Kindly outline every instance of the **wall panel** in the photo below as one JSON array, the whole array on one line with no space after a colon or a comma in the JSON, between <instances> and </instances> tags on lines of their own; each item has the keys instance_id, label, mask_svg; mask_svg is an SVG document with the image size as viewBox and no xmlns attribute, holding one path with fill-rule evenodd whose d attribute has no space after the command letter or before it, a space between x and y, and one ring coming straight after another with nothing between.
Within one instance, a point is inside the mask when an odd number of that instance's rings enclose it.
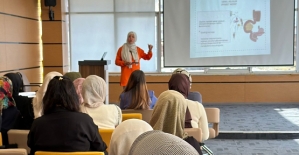
<instances>
[{"instance_id":1,"label":"wall panel","mask_svg":"<svg viewBox=\"0 0 299 155\"><path fill-rule=\"evenodd\" d=\"M39 28L38 21L34 20L31 20L17 17L11 16L6 15L4 21L6 33L5 34L5 41L8 42L13 42L38 43L39 41Z\"/></svg>"},{"instance_id":2,"label":"wall panel","mask_svg":"<svg viewBox=\"0 0 299 155\"><path fill-rule=\"evenodd\" d=\"M43 21L42 26L43 24L42 29L42 37L43 43L62 43L62 31L61 22L59 21Z\"/></svg>"},{"instance_id":3,"label":"wall panel","mask_svg":"<svg viewBox=\"0 0 299 155\"><path fill-rule=\"evenodd\" d=\"M4 22L5 24L4 19L5 19L4 15L0 14L0 42L4 42L5 40L5 28L4 30L5 26ZM1 1L0 3L1 5Z\"/></svg>"},{"instance_id":4,"label":"wall panel","mask_svg":"<svg viewBox=\"0 0 299 155\"><path fill-rule=\"evenodd\" d=\"M59 66L57 65L61 66L63 65L62 58L63 57L62 52L62 48L63 48L61 44L44 44L43 49L43 58L44 56L43 65L46 66Z\"/></svg>"},{"instance_id":5,"label":"wall panel","mask_svg":"<svg viewBox=\"0 0 299 155\"><path fill-rule=\"evenodd\" d=\"M0 12L4 12L4 0L0 0Z\"/></svg>"},{"instance_id":6,"label":"wall panel","mask_svg":"<svg viewBox=\"0 0 299 155\"><path fill-rule=\"evenodd\" d=\"M15 15L25 17L36 19L38 19L38 11L37 13L38 5L38 0L3 0L4 12L6 13Z\"/></svg>"},{"instance_id":7,"label":"wall panel","mask_svg":"<svg viewBox=\"0 0 299 155\"><path fill-rule=\"evenodd\" d=\"M42 75L39 68L32 68L34 69L18 70L5 72L1 72L0 75L1 76L7 73L14 72L21 72L26 75L26 76L28 79L28 80L31 84L38 85L40 82L41 84L42 76ZM40 74L37 74L38 73Z\"/></svg>"},{"instance_id":8,"label":"wall panel","mask_svg":"<svg viewBox=\"0 0 299 155\"><path fill-rule=\"evenodd\" d=\"M7 59L6 58L7 53L5 49L5 47L6 49L5 44L0 44L0 63L1 61L0 66L0 71L3 70L5 70L7 66L6 63Z\"/></svg>"},{"instance_id":9,"label":"wall panel","mask_svg":"<svg viewBox=\"0 0 299 155\"><path fill-rule=\"evenodd\" d=\"M192 75L193 82L192 84L191 91L199 91L202 95L204 104L211 104L232 103L236 104L251 103L299 103L299 74L293 74L291 75ZM170 77L170 73L169 75L147 75L146 78L148 89L154 90L157 97L164 91L168 89L168 81ZM122 91L122 88L119 84L119 76L113 74L109 76L109 101L113 103L119 103L118 97Z\"/></svg>"},{"instance_id":10,"label":"wall panel","mask_svg":"<svg viewBox=\"0 0 299 155\"><path fill-rule=\"evenodd\" d=\"M7 58L7 70L17 69L20 68L27 68L40 66L40 61L39 57L40 57L39 49L39 45L37 44L7 44L6 47L6 51L9 51L9 55Z\"/></svg>"}]
</instances>

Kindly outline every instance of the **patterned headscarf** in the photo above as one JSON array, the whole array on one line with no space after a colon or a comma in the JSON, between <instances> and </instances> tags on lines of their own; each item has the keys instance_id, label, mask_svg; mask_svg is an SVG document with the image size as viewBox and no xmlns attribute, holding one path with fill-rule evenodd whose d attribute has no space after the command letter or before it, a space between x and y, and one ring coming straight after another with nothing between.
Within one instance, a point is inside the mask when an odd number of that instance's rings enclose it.
<instances>
[{"instance_id":1,"label":"patterned headscarf","mask_svg":"<svg viewBox=\"0 0 299 155\"><path fill-rule=\"evenodd\" d=\"M86 78L77 78L77 79L73 81L73 83L75 87L76 91L78 95L80 104L82 104L84 100L83 99L81 92L82 92L82 85L85 79Z\"/></svg>"},{"instance_id":2,"label":"patterned headscarf","mask_svg":"<svg viewBox=\"0 0 299 155\"><path fill-rule=\"evenodd\" d=\"M130 150L129 155L198 155L199 153L195 150L193 146L192 146L184 140L178 137L168 133L165 133L161 131L153 130L154 131L149 131L142 134L134 141Z\"/></svg>"},{"instance_id":3,"label":"patterned headscarf","mask_svg":"<svg viewBox=\"0 0 299 155\"><path fill-rule=\"evenodd\" d=\"M129 42L128 44L128 40L127 41L122 47L122 49L121 56L123 61L128 62L132 62L132 59L131 58L132 56L135 62L139 62L139 57L137 51L137 45L136 47L135 43L137 40L137 34L135 32L131 31L130 31L127 36L127 39L128 37L131 33L132 34L135 36L135 42L131 44Z\"/></svg>"},{"instance_id":4,"label":"patterned headscarf","mask_svg":"<svg viewBox=\"0 0 299 155\"><path fill-rule=\"evenodd\" d=\"M36 118L40 117L41 115L42 117L43 107L43 103L42 101L46 91L49 83L52 78L56 76L62 76L62 74L58 72L52 71L54 72L49 72L45 77L42 85L38 90L36 93L36 97L34 97L32 104L33 104L34 116Z\"/></svg>"},{"instance_id":5,"label":"patterned headscarf","mask_svg":"<svg viewBox=\"0 0 299 155\"><path fill-rule=\"evenodd\" d=\"M2 114L2 109L6 109L11 106L15 106L16 104L12 96L13 94L13 86L11 81L8 77L4 76L0 77L0 100L1 112Z\"/></svg>"},{"instance_id":6,"label":"patterned headscarf","mask_svg":"<svg viewBox=\"0 0 299 155\"><path fill-rule=\"evenodd\" d=\"M152 116L150 121L150 125L152 126L154 130L161 130L161 131L175 135L181 138L183 138L187 137L187 133L184 132L185 124L185 116L187 105L186 99L185 99L183 95L176 91L172 90L167 90L160 94L160 95L153 110Z\"/></svg>"},{"instance_id":7,"label":"patterned headscarf","mask_svg":"<svg viewBox=\"0 0 299 155\"><path fill-rule=\"evenodd\" d=\"M95 108L101 106L99 105L104 105L105 97L106 99L107 89L107 85L105 81L100 77L96 75L89 75L84 81L82 85L82 96L84 101L83 102L84 106L90 107L91 108Z\"/></svg>"},{"instance_id":8,"label":"patterned headscarf","mask_svg":"<svg viewBox=\"0 0 299 155\"><path fill-rule=\"evenodd\" d=\"M138 136L145 132L153 130L153 128L146 122L142 120L138 119L129 119L119 124L113 132L110 143L110 146L109 155L128 155L130 149L132 144Z\"/></svg>"},{"instance_id":9,"label":"patterned headscarf","mask_svg":"<svg viewBox=\"0 0 299 155\"><path fill-rule=\"evenodd\" d=\"M19 96L19 92L23 91L23 81L21 77L20 73L8 73L4 75L4 76L8 77L11 81L13 85L13 97L15 97Z\"/></svg>"}]
</instances>

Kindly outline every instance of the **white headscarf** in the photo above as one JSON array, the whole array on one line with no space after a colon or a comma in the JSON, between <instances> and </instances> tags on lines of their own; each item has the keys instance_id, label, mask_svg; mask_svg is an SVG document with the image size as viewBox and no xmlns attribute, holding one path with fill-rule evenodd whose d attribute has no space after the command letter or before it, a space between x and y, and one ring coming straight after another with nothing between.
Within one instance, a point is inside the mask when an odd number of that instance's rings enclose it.
<instances>
[{"instance_id":1,"label":"white headscarf","mask_svg":"<svg viewBox=\"0 0 299 155\"><path fill-rule=\"evenodd\" d=\"M196 155L200 154L195 150L196 149L184 140L174 135L160 131L156 130L152 130L154 131L149 131L142 134L138 137L136 139L132 145L131 149L130 150L129 155Z\"/></svg>"},{"instance_id":2,"label":"white headscarf","mask_svg":"<svg viewBox=\"0 0 299 155\"><path fill-rule=\"evenodd\" d=\"M110 143L110 146L109 155L128 155L130 149L132 144L138 136L145 132L153 130L153 128L146 122L142 120L138 119L130 119L123 122L119 125L116 128L113 132Z\"/></svg>"},{"instance_id":3,"label":"white headscarf","mask_svg":"<svg viewBox=\"0 0 299 155\"><path fill-rule=\"evenodd\" d=\"M126 62L132 62L131 55L132 55L135 62L139 62L139 57L137 51L137 45L136 47L135 43L137 40L137 36L135 32L131 31L130 31L127 36L127 40L122 47L122 51L121 54L122 60L124 60ZM131 44L128 43L128 38L130 34L133 34L135 38L135 42Z\"/></svg>"},{"instance_id":4,"label":"white headscarf","mask_svg":"<svg viewBox=\"0 0 299 155\"><path fill-rule=\"evenodd\" d=\"M45 77L42 85L38 90L36 93L36 97L34 97L32 104L33 104L34 116L36 118L37 118L43 115L43 105L42 101L46 91L49 83L52 78L56 76L62 76L62 74L58 72L54 72L56 71L53 72L49 72Z\"/></svg>"},{"instance_id":5,"label":"white headscarf","mask_svg":"<svg viewBox=\"0 0 299 155\"><path fill-rule=\"evenodd\" d=\"M89 75L84 81L82 85L82 95L84 102L83 100L83 105L87 107L94 108L101 106L99 105L104 105L105 98L107 93L106 91L107 85L105 81L100 77L96 75Z\"/></svg>"}]
</instances>

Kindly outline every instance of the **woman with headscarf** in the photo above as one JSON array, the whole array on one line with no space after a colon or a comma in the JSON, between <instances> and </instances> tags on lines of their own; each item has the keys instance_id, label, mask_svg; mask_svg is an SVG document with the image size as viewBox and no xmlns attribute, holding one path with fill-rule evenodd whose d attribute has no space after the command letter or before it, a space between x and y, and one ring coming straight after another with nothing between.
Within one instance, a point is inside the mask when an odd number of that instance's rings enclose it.
<instances>
[{"instance_id":1,"label":"woman with headscarf","mask_svg":"<svg viewBox=\"0 0 299 155\"><path fill-rule=\"evenodd\" d=\"M41 116L42 116L43 107L43 103L42 102L43 98L48 86L49 82L53 77L58 76L62 76L62 74L58 72L52 71L54 72L49 72L45 77L42 85L38 90L36 93L36 95L33 99L32 106L33 104L34 116L35 119Z\"/></svg>"},{"instance_id":2,"label":"woman with headscarf","mask_svg":"<svg viewBox=\"0 0 299 155\"><path fill-rule=\"evenodd\" d=\"M187 97L190 100L195 101L199 101L197 102L202 103L202 96L200 92L196 91L189 91L189 93ZM191 90L192 79L191 74L186 70L182 68L176 68L178 69L174 70L172 74L183 74L187 76L189 80L190 84L190 88Z\"/></svg>"},{"instance_id":3,"label":"woman with headscarf","mask_svg":"<svg viewBox=\"0 0 299 155\"><path fill-rule=\"evenodd\" d=\"M185 123L185 117L187 106L187 102L183 95L176 91L172 90L168 90L161 93L153 110L152 117L150 121L150 125L152 126L154 130L160 130L167 133L175 135L185 140L186 141L195 148L198 152L198 153L202 154L200 147L199 142L196 141L194 137L190 136L185 132L184 133Z\"/></svg>"},{"instance_id":4,"label":"woman with headscarf","mask_svg":"<svg viewBox=\"0 0 299 155\"><path fill-rule=\"evenodd\" d=\"M194 101L187 99L188 94L190 89L190 83L187 76L183 74L173 74L168 82L169 90L174 90L180 93L184 96L190 112L192 119L191 124L193 128L201 128L203 141L208 139L209 137L209 133L208 122L206 112L202 104L200 104L196 101Z\"/></svg>"},{"instance_id":5,"label":"woman with headscarf","mask_svg":"<svg viewBox=\"0 0 299 155\"><path fill-rule=\"evenodd\" d=\"M44 106L42 116L34 120L28 136L27 144L30 149L30 155L34 155L36 151L68 152L85 151L99 151L103 152L107 155L106 148L107 150L107 146L100 136L97 126L94 123L91 117L86 114L80 112L80 106L78 97L72 81L66 77L62 76L56 76L51 79L49 83L45 94L43 98L43 102Z\"/></svg>"},{"instance_id":6,"label":"woman with headscarf","mask_svg":"<svg viewBox=\"0 0 299 155\"><path fill-rule=\"evenodd\" d=\"M67 77L72 81L73 81L79 78L82 78L82 76L80 72L68 72L63 75L66 77Z\"/></svg>"},{"instance_id":7,"label":"woman with headscarf","mask_svg":"<svg viewBox=\"0 0 299 155\"><path fill-rule=\"evenodd\" d=\"M76 91L78 95L80 104L84 103L83 102L83 98L81 93L82 91L82 85L85 79L86 78L78 78L73 81Z\"/></svg>"},{"instance_id":8,"label":"woman with headscarf","mask_svg":"<svg viewBox=\"0 0 299 155\"><path fill-rule=\"evenodd\" d=\"M199 154L196 149L189 144L187 142L180 138L171 134L156 130L152 130L154 131L149 131L142 134L138 137L136 139L132 145L131 149L130 150L129 155L197 155Z\"/></svg>"},{"instance_id":9,"label":"woman with headscarf","mask_svg":"<svg viewBox=\"0 0 299 155\"><path fill-rule=\"evenodd\" d=\"M132 144L137 137L143 133L149 131L153 130L153 128L146 122L142 120L136 119L130 119L123 122L118 126L116 128L113 132L110 143L110 146L109 155L128 155L130 149Z\"/></svg>"},{"instance_id":10,"label":"woman with headscarf","mask_svg":"<svg viewBox=\"0 0 299 155\"><path fill-rule=\"evenodd\" d=\"M89 114L93 119L94 123L99 127L97 128L108 128L113 129L122 122L122 114L121 110L118 106L113 104L105 105L104 103L106 96L107 92L106 91L107 85L105 81L100 77L96 75L89 75L84 81L82 85L82 91L83 103L81 106L81 112Z\"/></svg>"},{"instance_id":11,"label":"woman with headscarf","mask_svg":"<svg viewBox=\"0 0 299 155\"><path fill-rule=\"evenodd\" d=\"M2 121L1 124L1 130L3 146L8 144L8 137L7 133L15 124L15 122L19 115L19 111L16 107L16 104L13 98L13 88L11 80L7 77L6 76L2 76L1 78L0 76L0 109Z\"/></svg>"},{"instance_id":12,"label":"woman with headscarf","mask_svg":"<svg viewBox=\"0 0 299 155\"><path fill-rule=\"evenodd\" d=\"M135 42L137 41L137 36L135 32L131 31L130 31L127 36L127 38L126 43L125 43L119 48L116 56L115 63L116 65L121 67L121 72L120 85L124 87L126 86L129 78L131 74L134 70L140 70L140 59L149 60L152 58L152 50L153 46L149 44L148 47L148 53L146 54L140 47L136 46Z\"/></svg>"},{"instance_id":13,"label":"woman with headscarf","mask_svg":"<svg viewBox=\"0 0 299 155\"><path fill-rule=\"evenodd\" d=\"M21 96L20 97L19 92L23 92L23 81L20 75L20 73L6 73L8 74L3 75L7 77L12 81L13 89L13 97L15 101L17 109L19 110L21 114L16 121L16 122L14 126L15 129L30 129L34 118L33 110L32 105L32 98L28 98L27 96Z\"/></svg>"},{"instance_id":14,"label":"woman with headscarf","mask_svg":"<svg viewBox=\"0 0 299 155\"><path fill-rule=\"evenodd\" d=\"M151 109L153 108L155 104L157 99L152 90L148 90L147 87L145 79L145 75L143 71L139 70L135 70L130 76L129 81L127 86L123 91L120 96L120 108L123 109L137 109L141 110L146 109Z\"/></svg>"}]
</instances>

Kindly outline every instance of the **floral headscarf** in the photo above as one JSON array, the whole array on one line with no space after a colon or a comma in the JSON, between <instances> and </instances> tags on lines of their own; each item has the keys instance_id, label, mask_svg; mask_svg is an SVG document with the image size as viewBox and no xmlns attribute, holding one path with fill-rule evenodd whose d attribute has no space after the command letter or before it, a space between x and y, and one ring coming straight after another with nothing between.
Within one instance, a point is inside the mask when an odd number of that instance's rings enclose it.
<instances>
[{"instance_id":1,"label":"floral headscarf","mask_svg":"<svg viewBox=\"0 0 299 155\"><path fill-rule=\"evenodd\" d=\"M1 111L3 110L1 109L6 109L11 106L15 106L16 105L14 100L12 96L13 88L11 80L5 76L1 76L3 77L0 77L0 101Z\"/></svg>"}]
</instances>

